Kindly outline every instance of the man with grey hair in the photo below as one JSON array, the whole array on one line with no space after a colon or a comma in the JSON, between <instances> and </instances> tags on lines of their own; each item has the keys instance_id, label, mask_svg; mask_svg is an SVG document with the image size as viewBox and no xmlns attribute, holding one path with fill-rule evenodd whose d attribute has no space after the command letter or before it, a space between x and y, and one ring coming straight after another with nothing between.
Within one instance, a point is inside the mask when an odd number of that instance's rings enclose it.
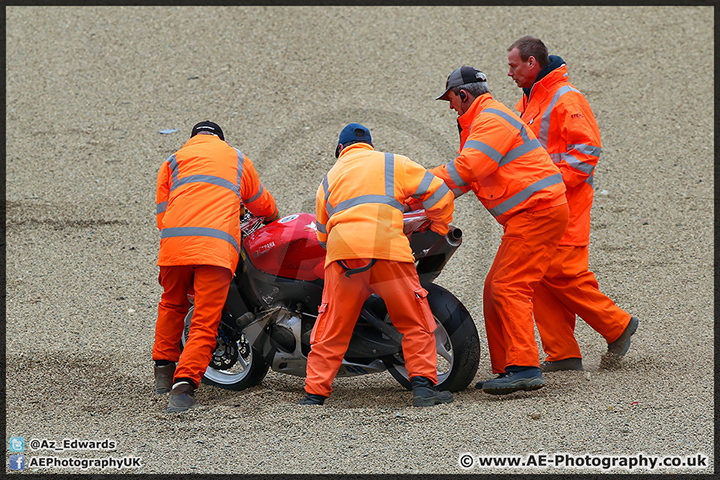
<instances>
[{"instance_id":1,"label":"man with grey hair","mask_svg":"<svg viewBox=\"0 0 720 480\"><path fill-rule=\"evenodd\" d=\"M489 93L485 74L471 66L461 66L448 76L445 92L436 99L449 101L449 107L457 112L460 132L460 146L457 157L452 161L429 171L443 179L457 197L471 190L504 229L502 240L485 282L483 294L483 310L492 370L498 377L476 385L486 393L500 395L522 390L537 390L545 385L539 366L538 348L535 338L532 314L532 298L535 287L545 274L567 224L568 211L564 185L559 171L533 134L516 114Z\"/></svg>"},{"instance_id":2,"label":"man with grey hair","mask_svg":"<svg viewBox=\"0 0 720 480\"><path fill-rule=\"evenodd\" d=\"M509 75L525 93L515 107L562 173L570 213L568 227L562 238L549 270L536 289L533 301L534 318L547 356L540 368L544 372L562 370L583 370L581 354L574 333L576 313L607 340L608 350L600 366L613 364L628 351L631 337L638 327L639 320L623 310L599 290L598 282L589 268L589 252L590 213L594 195L593 173L601 152L601 142L599 128L586 98L569 82L565 62L558 56L548 54L548 50L540 39L529 35L519 39L508 48Z\"/></svg>"}]
</instances>

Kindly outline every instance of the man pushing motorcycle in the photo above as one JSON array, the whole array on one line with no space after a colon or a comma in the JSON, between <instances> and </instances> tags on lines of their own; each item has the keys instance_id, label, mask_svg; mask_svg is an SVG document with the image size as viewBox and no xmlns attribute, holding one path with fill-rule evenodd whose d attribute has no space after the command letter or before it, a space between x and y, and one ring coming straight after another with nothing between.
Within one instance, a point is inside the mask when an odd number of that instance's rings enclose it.
<instances>
[{"instance_id":1,"label":"man pushing motorcycle","mask_svg":"<svg viewBox=\"0 0 720 480\"><path fill-rule=\"evenodd\" d=\"M392 322L403 335L402 350L413 393L412 405L420 407L453 402L452 392L437 390L437 357L434 332L436 325L426 297L428 292L421 286L408 240L403 231L403 213L406 200L414 198L421 202L431 223L429 229L444 236L452 219L454 197L444 182L405 156L375 151L369 129L352 122L341 131L335 154L338 160L319 186L316 198L317 238L327 251L325 262L325 281L317 319L311 334L311 350L308 355L305 385L306 396L296 403L303 405L322 405L332 391L331 385L341 365L364 302L373 292L384 299Z\"/></svg>"},{"instance_id":2,"label":"man pushing motorcycle","mask_svg":"<svg viewBox=\"0 0 720 480\"><path fill-rule=\"evenodd\" d=\"M225 142L221 128L213 122L205 121L194 125L189 140L160 166L157 181L157 226L161 234L158 264L160 268L159 280L164 290L159 304L153 353L156 393L169 393L167 412L180 412L199 406L193 395L209 363L216 345L217 330L232 278L239 260L241 234L239 224L241 210L244 205L255 215L266 217L266 223L278 218L278 211L273 197L260 181L252 161L242 153ZM184 327L184 319L190 308L187 292L192 288L195 296L193 318L182 354L179 346Z\"/></svg>"}]
</instances>

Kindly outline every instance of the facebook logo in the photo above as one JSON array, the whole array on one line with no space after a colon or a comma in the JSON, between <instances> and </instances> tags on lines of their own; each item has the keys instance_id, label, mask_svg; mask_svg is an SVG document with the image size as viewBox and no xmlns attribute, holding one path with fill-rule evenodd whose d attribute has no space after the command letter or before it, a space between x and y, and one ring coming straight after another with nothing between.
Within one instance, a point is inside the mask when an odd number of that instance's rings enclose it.
<instances>
[{"instance_id":1,"label":"facebook logo","mask_svg":"<svg viewBox=\"0 0 720 480\"><path fill-rule=\"evenodd\" d=\"M25 456L23 455L10 455L10 460L9 458L10 465L10 469L13 470L24 470L25 466Z\"/></svg>"},{"instance_id":2,"label":"facebook logo","mask_svg":"<svg viewBox=\"0 0 720 480\"><path fill-rule=\"evenodd\" d=\"M10 451L16 452L20 452L24 451L25 446L25 442L23 437L11 437L9 441L9 447Z\"/></svg>"}]
</instances>

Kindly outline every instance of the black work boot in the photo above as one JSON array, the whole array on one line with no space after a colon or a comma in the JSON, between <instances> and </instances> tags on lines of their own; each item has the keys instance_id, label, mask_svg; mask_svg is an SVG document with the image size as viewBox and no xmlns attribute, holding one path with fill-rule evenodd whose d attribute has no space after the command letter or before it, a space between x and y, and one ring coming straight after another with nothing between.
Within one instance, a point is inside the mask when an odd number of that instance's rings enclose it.
<instances>
[{"instance_id":1,"label":"black work boot","mask_svg":"<svg viewBox=\"0 0 720 480\"><path fill-rule=\"evenodd\" d=\"M631 337L636 331L639 325L639 320L632 315L629 323L619 338L613 342L608 344L608 349L607 354L614 355L618 357L624 356L630 348L631 341Z\"/></svg>"},{"instance_id":2,"label":"black work boot","mask_svg":"<svg viewBox=\"0 0 720 480\"><path fill-rule=\"evenodd\" d=\"M188 382L182 381L175 384L168 395L168 404L167 413L174 413L181 412L200 406L200 405L194 397L194 386Z\"/></svg>"},{"instance_id":3,"label":"black work boot","mask_svg":"<svg viewBox=\"0 0 720 480\"><path fill-rule=\"evenodd\" d=\"M447 391L438 391L432 381L425 377L418 376L410 378L413 396L412 402L414 407L425 407L445 403L450 403L454 400L451 392Z\"/></svg>"},{"instance_id":4,"label":"black work boot","mask_svg":"<svg viewBox=\"0 0 720 480\"><path fill-rule=\"evenodd\" d=\"M575 357L568 358L556 361L550 361L546 360L540 364L540 369L543 373L547 372L564 371L573 370L578 371L582 371L584 370L581 358Z\"/></svg>"},{"instance_id":5,"label":"black work boot","mask_svg":"<svg viewBox=\"0 0 720 480\"><path fill-rule=\"evenodd\" d=\"M323 405L325 400L329 397L315 394L306 393L306 397L299 400L296 404L301 405Z\"/></svg>"},{"instance_id":6,"label":"black work boot","mask_svg":"<svg viewBox=\"0 0 720 480\"><path fill-rule=\"evenodd\" d=\"M505 375L501 375L494 379L484 382L482 386L483 392L496 395L502 395L512 393L521 390L530 391L542 388L545 384L541 371L539 367L523 366L515 366L511 365L506 367Z\"/></svg>"},{"instance_id":7,"label":"black work boot","mask_svg":"<svg viewBox=\"0 0 720 480\"><path fill-rule=\"evenodd\" d=\"M484 381L480 381L476 383L475 388L479 390L481 390L483 389L483 385L489 381L491 380L486 380ZM495 378L502 378L506 376L508 374L506 373L501 373Z\"/></svg>"},{"instance_id":8,"label":"black work boot","mask_svg":"<svg viewBox=\"0 0 720 480\"><path fill-rule=\"evenodd\" d=\"M173 377L176 366L174 362L162 366L154 365L154 373L156 393L160 394L167 393L171 390L173 383Z\"/></svg>"},{"instance_id":9,"label":"black work boot","mask_svg":"<svg viewBox=\"0 0 720 480\"><path fill-rule=\"evenodd\" d=\"M631 337L636 331L639 325L639 321L636 317L632 316L628 325L618 339L613 342L608 344L608 351L601 357L600 368L607 369L613 369L619 367L622 357L626 354L630 347L631 341Z\"/></svg>"}]
</instances>

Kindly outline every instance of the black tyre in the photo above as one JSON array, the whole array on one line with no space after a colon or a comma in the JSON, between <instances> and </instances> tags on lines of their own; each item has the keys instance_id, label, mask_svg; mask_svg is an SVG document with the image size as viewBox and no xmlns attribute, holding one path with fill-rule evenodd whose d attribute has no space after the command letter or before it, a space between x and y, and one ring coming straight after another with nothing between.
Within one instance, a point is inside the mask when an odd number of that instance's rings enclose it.
<instances>
[{"instance_id":1,"label":"black tyre","mask_svg":"<svg viewBox=\"0 0 720 480\"><path fill-rule=\"evenodd\" d=\"M206 370L202 379L203 383L231 390L243 390L259 384L266 376L269 366L263 359L260 353L249 345L245 340L244 334L237 342L230 342L220 331L217 340L217 345L210 365ZM183 348L188 337L194 307L191 307L185 318L185 325L181 342L181 348ZM213 363L221 368L213 368Z\"/></svg>"},{"instance_id":2,"label":"black tyre","mask_svg":"<svg viewBox=\"0 0 720 480\"><path fill-rule=\"evenodd\" d=\"M435 332L438 357L438 389L456 392L465 389L473 380L478 368L480 347L477 329L473 320L465 306L449 291L435 284L429 283L422 286L429 292L427 298L438 326ZM384 361L389 372L405 388L410 390L411 386L403 360L400 356L395 358L395 362ZM397 365L400 360L403 364Z\"/></svg>"}]
</instances>

